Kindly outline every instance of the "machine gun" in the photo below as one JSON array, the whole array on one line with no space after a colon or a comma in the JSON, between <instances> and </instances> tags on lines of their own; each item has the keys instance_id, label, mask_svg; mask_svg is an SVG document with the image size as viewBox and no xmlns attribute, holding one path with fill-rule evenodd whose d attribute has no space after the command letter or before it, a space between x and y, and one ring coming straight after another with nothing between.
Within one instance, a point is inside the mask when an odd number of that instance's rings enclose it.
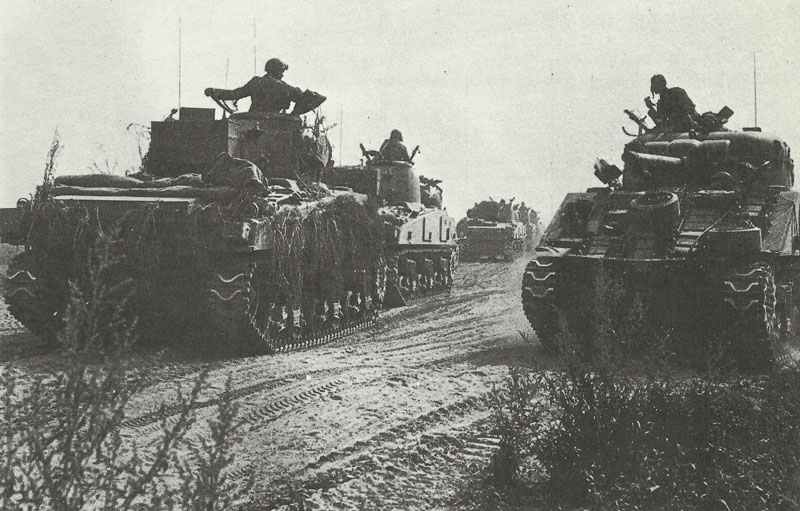
<instances>
[{"instance_id":1,"label":"machine gun","mask_svg":"<svg viewBox=\"0 0 800 511\"><path fill-rule=\"evenodd\" d=\"M648 127L646 123L647 116L639 117L630 110L625 108L624 112L633 122L637 124L638 128L638 134L633 134L627 131L627 130L623 125L622 130L627 136L634 137L641 136L652 131L652 128Z\"/></svg>"},{"instance_id":2,"label":"machine gun","mask_svg":"<svg viewBox=\"0 0 800 511\"><path fill-rule=\"evenodd\" d=\"M419 153L421 154L420 148L418 144L413 150L411 155L410 156L409 160L412 164L416 155Z\"/></svg>"}]
</instances>

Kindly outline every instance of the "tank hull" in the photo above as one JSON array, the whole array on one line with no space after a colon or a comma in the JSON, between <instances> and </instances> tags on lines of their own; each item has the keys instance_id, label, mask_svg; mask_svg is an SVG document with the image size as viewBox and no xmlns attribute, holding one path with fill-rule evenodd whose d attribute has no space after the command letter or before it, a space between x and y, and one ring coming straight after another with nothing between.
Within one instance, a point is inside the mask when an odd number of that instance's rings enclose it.
<instances>
[{"instance_id":1,"label":"tank hull","mask_svg":"<svg viewBox=\"0 0 800 511\"><path fill-rule=\"evenodd\" d=\"M658 260L605 259L575 256L557 258L539 257L528 264L523 279L522 300L523 310L543 346L553 350L576 350L591 359L611 346L631 355L645 355L635 344L640 341L642 350L668 345L673 354L692 364L704 364L721 342L732 355L728 362L735 362L741 368L759 369L773 354L773 342L777 336L797 333L798 299L793 291L800 282L800 257L763 253L747 258L709 258L701 260Z\"/></svg>"},{"instance_id":2,"label":"tank hull","mask_svg":"<svg viewBox=\"0 0 800 511\"><path fill-rule=\"evenodd\" d=\"M472 225L467 225L465 229L465 235L459 242L460 258L464 261L495 260L510 261L521 255L525 250L530 248L530 241L525 224L514 222L512 223L499 223L490 226Z\"/></svg>"},{"instance_id":3,"label":"tank hull","mask_svg":"<svg viewBox=\"0 0 800 511\"><path fill-rule=\"evenodd\" d=\"M383 260L380 247L374 246L381 233L378 216L369 213L365 199L349 193L295 206L286 205L265 216L238 219L220 217L219 204L196 198L158 198L57 195L33 213L31 250L14 258L6 276L5 297L11 313L35 334L54 341L63 327L69 299L69 282L79 282L90 268L90 254L102 237L102 248L116 252L113 281L128 279L134 283L130 298L137 317L137 333L143 342L162 344L190 342L199 351L245 354L269 353L327 342L374 320L386 285L376 279ZM346 228L335 231L333 224L344 224L344 219L358 223L362 231ZM316 227L332 234L325 239ZM288 237L298 241L295 245L285 242ZM338 239L336 233L349 239Z\"/></svg>"}]
</instances>

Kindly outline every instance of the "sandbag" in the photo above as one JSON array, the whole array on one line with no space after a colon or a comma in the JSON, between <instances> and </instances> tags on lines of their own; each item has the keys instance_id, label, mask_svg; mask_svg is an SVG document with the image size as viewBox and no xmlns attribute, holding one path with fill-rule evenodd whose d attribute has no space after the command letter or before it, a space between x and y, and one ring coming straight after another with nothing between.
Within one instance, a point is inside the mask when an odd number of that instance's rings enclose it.
<instances>
[{"instance_id":1,"label":"sandbag","mask_svg":"<svg viewBox=\"0 0 800 511\"><path fill-rule=\"evenodd\" d=\"M54 185L59 185L83 187L100 187L123 188L132 188L146 186L143 181L131 177L109 174L84 174L80 175L71 175L57 176L54 181Z\"/></svg>"},{"instance_id":2,"label":"sandbag","mask_svg":"<svg viewBox=\"0 0 800 511\"><path fill-rule=\"evenodd\" d=\"M55 197L68 195L87 196L134 197L163 197L196 198L212 200L228 200L239 194L236 189L229 187L205 187L175 186L156 188L124 188L102 187L86 187L55 185L51 190L51 194Z\"/></svg>"}]
</instances>

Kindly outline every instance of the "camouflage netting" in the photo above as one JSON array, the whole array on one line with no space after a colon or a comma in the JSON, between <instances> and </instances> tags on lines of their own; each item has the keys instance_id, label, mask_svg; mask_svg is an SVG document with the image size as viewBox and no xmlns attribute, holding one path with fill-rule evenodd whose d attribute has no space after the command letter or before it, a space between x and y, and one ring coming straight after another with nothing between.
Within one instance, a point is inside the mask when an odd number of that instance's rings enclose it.
<instances>
[{"instance_id":1,"label":"camouflage netting","mask_svg":"<svg viewBox=\"0 0 800 511\"><path fill-rule=\"evenodd\" d=\"M34 207L26 251L16 263L41 278L41 295L55 320L46 328L53 333L63 327L58 322L64 311L69 293L69 282L86 283L93 255L98 249L107 250L118 258L112 281L131 279L134 284L130 302L138 318L139 338L146 340L198 327L203 317L209 273L234 260L248 261L247 250L234 255L222 237L220 220L235 214L227 204L211 202L186 214L157 204L141 205L114 214L81 205L70 205L44 198ZM374 271L383 251L380 237L381 221L362 201L353 196L339 196L298 207L264 208L261 218L271 220L273 249L262 257L256 256L257 287L272 301L308 305L315 299L341 299L349 288L372 294ZM180 318L170 314L178 310Z\"/></svg>"},{"instance_id":2,"label":"camouflage netting","mask_svg":"<svg viewBox=\"0 0 800 511\"><path fill-rule=\"evenodd\" d=\"M270 283L268 295L278 297L285 303L304 303L303 297L319 297L323 299L339 299L351 288L368 294L373 291L369 276L373 274L382 251L380 236L380 221L375 215L370 213L363 202L352 196L346 195L318 202L305 211L301 208L283 207L273 218L273 252L266 280Z\"/></svg>"}]
</instances>

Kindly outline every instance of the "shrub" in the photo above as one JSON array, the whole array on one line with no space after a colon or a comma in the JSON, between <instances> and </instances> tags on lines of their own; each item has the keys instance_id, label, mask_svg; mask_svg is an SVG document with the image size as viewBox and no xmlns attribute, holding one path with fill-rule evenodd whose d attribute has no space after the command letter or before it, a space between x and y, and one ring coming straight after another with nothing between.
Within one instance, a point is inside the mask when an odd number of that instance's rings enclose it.
<instances>
[{"instance_id":1,"label":"shrub","mask_svg":"<svg viewBox=\"0 0 800 511\"><path fill-rule=\"evenodd\" d=\"M602 509L796 509L800 504L800 372L797 368L754 379L708 381L698 378L676 381L614 377L607 373L574 370L544 375L512 374L495 408L502 442L493 467L507 467L516 481L538 486L554 505L592 505ZM536 483L520 467L541 465L541 483Z\"/></svg>"}]
</instances>

